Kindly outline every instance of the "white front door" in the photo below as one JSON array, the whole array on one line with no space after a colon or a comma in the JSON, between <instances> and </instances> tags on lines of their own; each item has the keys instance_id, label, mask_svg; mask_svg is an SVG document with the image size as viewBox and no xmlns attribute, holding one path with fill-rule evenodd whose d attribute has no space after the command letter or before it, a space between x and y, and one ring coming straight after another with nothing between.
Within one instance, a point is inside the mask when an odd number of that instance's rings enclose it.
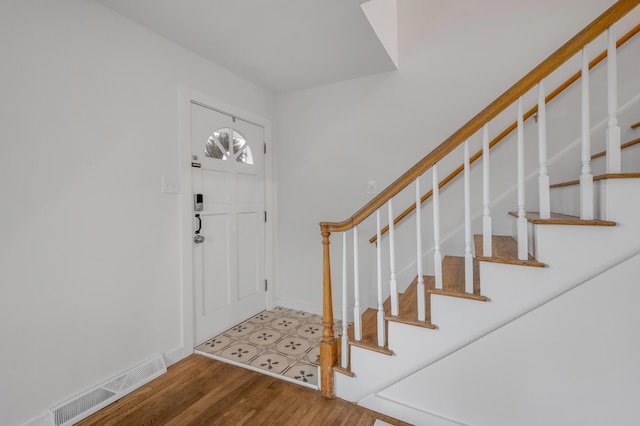
<instances>
[{"instance_id":1,"label":"white front door","mask_svg":"<svg viewBox=\"0 0 640 426\"><path fill-rule=\"evenodd\" d=\"M264 181L263 128L191 102L192 191L194 196L193 217L194 221L193 266L195 311L195 339L198 344L265 309L266 304L264 262ZM202 201L201 208L197 207L197 201Z\"/></svg>"}]
</instances>

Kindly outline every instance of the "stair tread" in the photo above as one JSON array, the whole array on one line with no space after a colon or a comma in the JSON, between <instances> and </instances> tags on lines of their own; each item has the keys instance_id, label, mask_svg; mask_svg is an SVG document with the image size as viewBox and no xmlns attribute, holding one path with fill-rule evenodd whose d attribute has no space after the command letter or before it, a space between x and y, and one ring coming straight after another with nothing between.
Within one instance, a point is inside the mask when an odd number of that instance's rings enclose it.
<instances>
[{"instance_id":1,"label":"stair tread","mask_svg":"<svg viewBox=\"0 0 640 426\"><path fill-rule=\"evenodd\" d=\"M390 356L394 353L386 346L382 347L377 345L377 342L373 342L368 340L364 340L358 341L349 341L349 345L359 347Z\"/></svg>"},{"instance_id":2,"label":"stair tread","mask_svg":"<svg viewBox=\"0 0 640 426\"><path fill-rule=\"evenodd\" d=\"M340 373L346 375L350 377L355 377L355 374L349 369L351 368L343 368L338 364L333 366L332 370L335 372ZM337 359L339 360L341 359L339 353Z\"/></svg>"},{"instance_id":3,"label":"stair tread","mask_svg":"<svg viewBox=\"0 0 640 426\"><path fill-rule=\"evenodd\" d=\"M389 321L398 322L436 330L437 326L431 323L430 300L425 290L425 304L426 310L425 321L418 320L417 295L417 287L418 277L416 276L405 292L400 295L399 300L399 315L397 316L387 315L385 318ZM433 276L423 276L426 289L434 288L435 280Z\"/></svg>"},{"instance_id":4,"label":"stair tread","mask_svg":"<svg viewBox=\"0 0 640 426\"><path fill-rule=\"evenodd\" d=\"M640 178L640 173L634 173L622 173L608 174L604 174L593 176L594 183L596 181L610 179L621 179L636 178ZM550 185L550 189L568 186L579 185L581 181L577 180L572 180L574 181L569 181Z\"/></svg>"},{"instance_id":5,"label":"stair tread","mask_svg":"<svg viewBox=\"0 0 640 426\"><path fill-rule=\"evenodd\" d=\"M640 143L640 137L625 143L620 146L621 149L625 149ZM591 156L591 160L601 157L606 156L606 150L597 153ZM640 123L636 123L639 124L640 126Z\"/></svg>"},{"instance_id":6,"label":"stair tread","mask_svg":"<svg viewBox=\"0 0 640 426\"><path fill-rule=\"evenodd\" d=\"M640 127L640 122L636 122L638 123L635 123L630 126L632 129L636 129L636 128Z\"/></svg>"},{"instance_id":7,"label":"stair tread","mask_svg":"<svg viewBox=\"0 0 640 426\"><path fill-rule=\"evenodd\" d=\"M541 219L539 213L540 212L527 212L526 217L527 221L534 224L549 224L572 225L595 226L616 226L615 222L596 219L592 220L583 220L576 216L552 213L550 219ZM510 216L518 217L517 212L509 212Z\"/></svg>"},{"instance_id":8,"label":"stair tread","mask_svg":"<svg viewBox=\"0 0 640 426\"><path fill-rule=\"evenodd\" d=\"M369 307L362 315L362 338L359 342L354 339L353 329L353 325L349 327L349 345L356 346L371 350L388 355L392 355L392 352L385 343L385 347L378 346L377 325L377 310ZM383 305L385 316L390 314L390 299L388 298ZM385 329L387 328L386 321L385 322Z\"/></svg>"},{"instance_id":9,"label":"stair tread","mask_svg":"<svg viewBox=\"0 0 640 426\"><path fill-rule=\"evenodd\" d=\"M492 257L485 257L483 254L483 235L474 235L476 259L479 261L483 261L499 263L538 267L545 267L546 265L537 261L534 257L528 254L528 260L522 260L518 259L518 251L517 240L510 236L492 236Z\"/></svg>"},{"instance_id":10,"label":"stair tread","mask_svg":"<svg viewBox=\"0 0 640 426\"><path fill-rule=\"evenodd\" d=\"M489 299L480 294L480 285L479 268L477 260L473 259L474 278L473 289L473 293L467 293L465 290L465 258L460 256L445 256L442 263L442 271L443 289L438 289L434 288L428 289L428 293L433 294L472 299L477 300L486 301Z\"/></svg>"}]
</instances>

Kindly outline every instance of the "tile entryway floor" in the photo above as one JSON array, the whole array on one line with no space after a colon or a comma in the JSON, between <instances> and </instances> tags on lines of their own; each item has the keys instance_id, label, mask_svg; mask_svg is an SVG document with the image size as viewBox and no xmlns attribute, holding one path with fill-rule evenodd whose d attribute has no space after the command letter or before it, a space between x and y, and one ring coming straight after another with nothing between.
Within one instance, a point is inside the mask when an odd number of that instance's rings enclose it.
<instances>
[{"instance_id":1,"label":"tile entryway floor","mask_svg":"<svg viewBox=\"0 0 640 426\"><path fill-rule=\"evenodd\" d=\"M318 388L319 370L318 366L319 346L322 334L322 317L317 315L281 307L277 307L271 310L262 312L209 340L195 348L195 353L261 372L314 388ZM342 332L342 321L335 321L336 336Z\"/></svg>"}]
</instances>

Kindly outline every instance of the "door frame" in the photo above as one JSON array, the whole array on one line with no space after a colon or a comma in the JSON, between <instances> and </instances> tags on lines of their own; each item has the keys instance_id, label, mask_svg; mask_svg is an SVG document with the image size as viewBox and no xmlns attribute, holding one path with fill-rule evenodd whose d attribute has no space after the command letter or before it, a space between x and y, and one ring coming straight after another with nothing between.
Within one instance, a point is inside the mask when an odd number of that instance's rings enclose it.
<instances>
[{"instance_id":1,"label":"door frame","mask_svg":"<svg viewBox=\"0 0 640 426\"><path fill-rule=\"evenodd\" d=\"M265 276L269 284L265 293L265 305L268 310L275 306L274 271L274 252L273 248L275 224L275 196L272 176L273 172L272 156L273 149L271 136L272 132L271 120L185 86L179 85L179 150L180 202L179 217L180 225L181 275L181 346L167 354L168 361L172 363L184 358L193 353L195 342L195 319L194 298L192 236L192 217L191 138L191 102L260 126L264 128L264 142L267 148L267 153L264 157L264 205L268 215L268 220L265 225L264 251L265 259Z\"/></svg>"}]
</instances>

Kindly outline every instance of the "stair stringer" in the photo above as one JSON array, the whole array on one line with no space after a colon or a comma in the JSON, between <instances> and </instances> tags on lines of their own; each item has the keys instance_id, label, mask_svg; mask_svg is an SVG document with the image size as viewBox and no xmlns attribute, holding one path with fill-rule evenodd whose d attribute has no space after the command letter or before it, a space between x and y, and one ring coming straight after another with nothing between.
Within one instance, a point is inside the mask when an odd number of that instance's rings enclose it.
<instances>
[{"instance_id":1,"label":"stair stringer","mask_svg":"<svg viewBox=\"0 0 640 426\"><path fill-rule=\"evenodd\" d=\"M634 279L640 269L640 251L553 301L538 308L439 362L433 364L359 402L363 406L413 424L441 426L466 425L567 425L636 424L640 411L637 403L637 386L640 370L636 362L639 346L633 337L638 335L640 315L635 307L640 291Z\"/></svg>"},{"instance_id":2,"label":"stair stringer","mask_svg":"<svg viewBox=\"0 0 640 426\"><path fill-rule=\"evenodd\" d=\"M430 330L393 322L388 323L388 344L394 355L388 356L355 347L351 349L351 368L355 377L336 374L336 396L352 401L358 401L447 356L502 326L533 310L608 269L640 250L640 229L636 219L640 211L640 179L619 179L609 183L606 198L607 209L619 225L612 227L556 225L535 225L538 260L547 264L548 268L533 268L480 261L480 271L482 294L489 297L490 302L484 302L433 295L431 304L432 322L438 325L439 330Z\"/></svg>"}]
</instances>

